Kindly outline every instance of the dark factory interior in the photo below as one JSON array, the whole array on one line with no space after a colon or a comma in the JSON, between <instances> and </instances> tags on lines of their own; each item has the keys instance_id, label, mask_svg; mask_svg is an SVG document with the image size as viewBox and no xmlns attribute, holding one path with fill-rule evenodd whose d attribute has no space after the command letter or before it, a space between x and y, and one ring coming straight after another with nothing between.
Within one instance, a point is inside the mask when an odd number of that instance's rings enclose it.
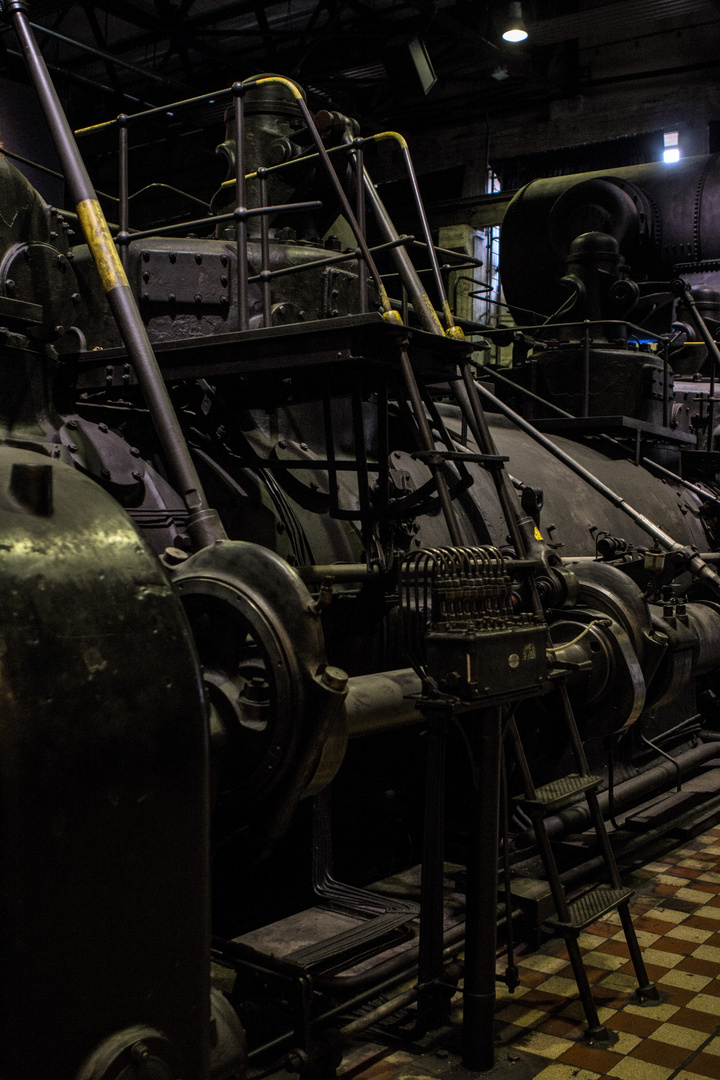
<instances>
[{"instance_id":1,"label":"dark factory interior","mask_svg":"<svg viewBox=\"0 0 720 1080\"><path fill-rule=\"evenodd\" d=\"M676 1080L720 1079L720 393L720 0L112 0L0 0L0 1080Z\"/></svg>"}]
</instances>

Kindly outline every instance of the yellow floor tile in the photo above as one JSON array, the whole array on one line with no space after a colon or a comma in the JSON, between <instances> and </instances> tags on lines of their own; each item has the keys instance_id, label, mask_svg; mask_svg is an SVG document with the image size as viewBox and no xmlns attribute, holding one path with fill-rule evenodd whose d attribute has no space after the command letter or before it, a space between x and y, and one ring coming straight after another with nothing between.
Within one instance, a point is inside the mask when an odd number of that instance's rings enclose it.
<instances>
[{"instance_id":1,"label":"yellow floor tile","mask_svg":"<svg viewBox=\"0 0 720 1080\"><path fill-rule=\"evenodd\" d=\"M583 932L578 935L578 944L581 949L593 949L602 944L607 940L606 938L601 936L592 934L587 932Z\"/></svg>"},{"instance_id":2,"label":"yellow floor tile","mask_svg":"<svg viewBox=\"0 0 720 1080\"><path fill-rule=\"evenodd\" d=\"M714 906L706 905L697 909L692 913L696 916L714 920L720 928L720 908ZM703 897L706 901L709 895L704 892Z\"/></svg>"},{"instance_id":3,"label":"yellow floor tile","mask_svg":"<svg viewBox=\"0 0 720 1080\"><path fill-rule=\"evenodd\" d=\"M672 1080L708 1080L707 1077L700 1074L683 1069L679 1072L672 1075Z\"/></svg>"},{"instance_id":4,"label":"yellow floor tile","mask_svg":"<svg viewBox=\"0 0 720 1080\"><path fill-rule=\"evenodd\" d=\"M706 904L708 899L712 895L704 891L687 887L683 888L679 888L675 896L680 899L689 901L695 903ZM717 913L720 909L714 908Z\"/></svg>"},{"instance_id":5,"label":"yellow floor tile","mask_svg":"<svg viewBox=\"0 0 720 1080\"><path fill-rule=\"evenodd\" d=\"M581 1000L577 999L564 1006L558 1014L562 1018L574 1020L586 1024L586 1019ZM601 1023L605 1024L619 1010L604 1006L600 1006L596 1008L598 1017Z\"/></svg>"},{"instance_id":6,"label":"yellow floor tile","mask_svg":"<svg viewBox=\"0 0 720 1080\"><path fill-rule=\"evenodd\" d=\"M709 1044L703 1048L703 1052L709 1053L720 1056L720 1037L715 1037Z\"/></svg>"},{"instance_id":7,"label":"yellow floor tile","mask_svg":"<svg viewBox=\"0 0 720 1080\"><path fill-rule=\"evenodd\" d=\"M601 1080L601 1074L589 1070L581 1069L561 1063L556 1063L549 1066L536 1075L535 1080Z\"/></svg>"},{"instance_id":8,"label":"yellow floor tile","mask_svg":"<svg viewBox=\"0 0 720 1080\"><path fill-rule=\"evenodd\" d=\"M687 1008L708 1013L717 1017L720 1024L720 997L699 993L687 1003Z\"/></svg>"},{"instance_id":9,"label":"yellow floor tile","mask_svg":"<svg viewBox=\"0 0 720 1080\"><path fill-rule=\"evenodd\" d=\"M531 1027L536 1026L548 1018L548 1014L542 1010L525 1008L520 1004L514 1004L503 1007L495 1014L498 1021L502 1023L507 1023L514 1024L521 1027Z\"/></svg>"},{"instance_id":10,"label":"yellow floor tile","mask_svg":"<svg viewBox=\"0 0 720 1080\"><path fill-rule=\"evenodd\" d=\"M523 957L519 964L520 969L525 968L546 973L550 976L568 965L568 960L565 958L538 953Z\"/></svg>"},{"instance_id":11,"label":"yellow floor tile","mask_svg":"<svg viewBox=\"0 0 720 1080\"><path fill-rule=\"evenodd\" d=\"M613 1052L625 1055L628 1054L642 1041L640 1037L629 1032L617 1031L618 1041L608 1048Z\"/></svg>"},{"instance_id":12,"label":"yellow floor tile","mask_svg":"<svg viewBox=\"0 0 720 1080\"><path fill-rule=\"evenodd\" d=\"M675 967L683 959L682 955L675 953L665 952L657 948L651 947L642 951L645 963L664 967L669 969Z\"/></svg>"},{"instance_id":13,"label":"yellow floor tile","mask_svg":"<svg viewBox=\"0 0 720 1080\"><path fill-rule=\"evenodd\" d=\"M712 936L713 931L682 925L677 926L665 936L677 939L685 940L693 942L702 943L706 941L708 937Z\"/></svg>"},{"instance_id":14,"label":"yellow floor tile","mask_svg":"<svg viewBox=\"0 0 720 1080\"><path fill-rule=\"evenodd\" d=\"M707 960L720 965L720 948L705 945L701 945L692 951L692 956L698 959Z\"/></svg>"},{"instance_id":15,"label":"yellow floor tile","mask_svg":"<svg viewBox=\"0 0 720 1080\"><path fill-rule=\"evenodd\" d=\"M610 974L602 979L600 985L629 994L633 993L637 986L637 981L633 975L617 971Z\"/></svg>"},{"instance_id":16,"label":"yellow floor tile","mask_svg":"<svg viewBox=\"0 0 720 1080\"><path fill-rule=\"evenodd\" d=\"M554 1036L532 1030L515 1045L520 1049L552 1059L556 1059L575 1044L570 1040L558 1036Z\"/></svg>"},{"instance_id":17,"label":"yellow floor tile","mask_svg":"<svg viewBox=\"0 0 720 1080\"><path fill-rule=\"evenodd\" d=\"M698 994L712 981L712 977L692 974L681 970L673 969L664 974L660 980L661 984L666 984L680 988ZM718 1006L720 1009L720 999L718 999Z\"/></svg>"},{"instance_id":18,"label":"yellow floor tile","mask_svg":"<svg viewBox=\"0 0 720 1080\"><path fill-rule=\"evenodd\" d=\"M665 908L657 906L644 913L644 917L648 918L661 920L666 922L679 923L684 921L688 916L688 912L683 912L670 908ZM705 901L708 894L704 894ZM715 911L720 909L711 909ZM693 913L698 915L698 912Z\"/></svg>"},{"instance_id":19,"label":"yellow floor tile","mask_svg":"<svg viewBox=\"0 0 720 1080\"><path fill-rule=\"evenodd\" d=\"M624 1011L651 1019L662 1021L668 1021L677 1012L679 1007L666 1003L656 1005L647 1007L630 1004L625 1006ZM692 1005L690 1007L696 1007Z\"/></svg>"},{"instance_id":20,"label":"yellow floor tile","mask_svg":"<svg viewBox=\"0 0 720 1080\"><path fill-rule=\"evenodd\" d=\"M627 963L627 957L617 956L612 954L595 951L590 951L584 955L583 962L588 966L599 968L609 971L614 971L621 967Z\"/></svg>"},{"instance_id":21,"label":"yellow floor tile","mask_svg":"<svg viewBox=\"0 0 720 1080\"><path fill-rule=\"evenodd\" d=\"M654 880L660 884L682 886L686 885L688 879L672 875L665 872L654 875Z\"/></svg>"},{"instance_id":22,"label":"yellow floor tile","mask_svg":"<svg viewBox=\"0 0 720 1080\"><path fill-rule=\"evenodd\" d=\"M539 989L550 994L556 994L565 997L575 997L578 993L578 989L574 979L560 976L552 976L540 985Z\"/></svg>"},{"instance_id":23,"label":"yellow floor tile","mask_svg":"<svg viewBox=\"0 0 720 1080\"><path fill-rule=\"evenodd\" d=\"M613 1077L618 1077L622 1080L666 1080L673 1073L672 1069L649 1063L637 1058L630 1057L624 1059L612 1068L607 1075Z\"/></svg>"},{"instance_id":24,"label":"yellow floor tile","mask_svg":"<svg viewBox=\"0 0 720 1080\"><path fill-rule=\"evenodd\" d=\"M685 1048L689 1050L696 1050L707 1038L707 1033L696 1031L670 1022L663 1024L653 1032L651 1037L656 1040Z\"/></svg>"},{"instance_id":25,"label":"yellow floor tile","mask_svg":"<svg viewBox=\"0 0 720 1080\"><path fill-rule=\"evenodd\" d=\"M660 939L660 935L646 931L636 929L636 937L641 948L647 948ZM610 940L616 940L625 941L625 936L622 931L617 934ZM704 932L709 937L711 932ZM697 940L706 941L705 937Z\"/></svg>"}]
</instances>

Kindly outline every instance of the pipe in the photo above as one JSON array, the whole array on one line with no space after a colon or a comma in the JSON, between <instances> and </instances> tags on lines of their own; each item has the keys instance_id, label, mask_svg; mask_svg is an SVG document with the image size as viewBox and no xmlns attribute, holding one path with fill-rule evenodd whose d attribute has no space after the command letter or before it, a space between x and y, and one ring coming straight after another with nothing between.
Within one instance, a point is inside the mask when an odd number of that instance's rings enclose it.
<instances>
[{"instance_id":1,"label":"pipe","mask_svg":"<svg viewBox=\"0 0 720 1080\"><path fill-rule=\"evenodd\" d=\"M350 738L364 736L390 729L424 722L425 718L419 710L419 697L422 692L422 681L411 668L349 678L346 702Z\"/></svg>"},{"instance_id":2,"label":"pipe","mask_svg":"<svg viewBox=\"0 0 720 1080\"><path fill-rule=\"evenodd\" d=\"M348 1041L356 1035L364 1031L368 1028L417 1000L418 994L418 987L414 987L385 1002L356 1020L350 1022L339 1029L340 1035Z\"/></svg>"},{"instance_id":3,"label":"pipe","mask_svg":"<svg viewBox=\"0 0 720 1080\"><path fill-rule=\"evenodd\" d=\"M376 563L369 566L365 563L337 563L333 564L311 564L295 567L295 571L306 584L318 584L324 582L326 578L330 578L334 582L361 582L380 574L380 568Z\"/></svg>"}]
</instances>

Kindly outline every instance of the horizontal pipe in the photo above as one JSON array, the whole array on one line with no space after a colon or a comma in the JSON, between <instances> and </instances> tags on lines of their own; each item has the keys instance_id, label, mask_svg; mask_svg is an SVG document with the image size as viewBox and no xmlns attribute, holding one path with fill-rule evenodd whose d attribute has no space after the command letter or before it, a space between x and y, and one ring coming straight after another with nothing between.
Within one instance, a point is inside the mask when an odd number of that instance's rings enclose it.
<instances>
[{"instance_id":1,"label":"horizontal pipe","mask_svg":"<svg viewBox=\"0 0 720 1080\"><path fill-rule=\"evenodd\" d=\"M350 738L363 736L386 730L423 722L424 718L419 709L419 696L423 690L421 680L411 668L354 677L349 679L346 703Z\"/></svg>"},{"instance_id":2,"label":"horizontal pipe","mask_svg":"<svg viewBox=\"0 0 720 1080\"><path fill-rule=\"evenodd\" d=\"M321 583L329 578L339 582L351 581L363 581L369 577L379 575L381 568L377 565L369 566L365 563L354 564L350 563L339 563L337 564L320 564L299 566L295 568L296 572L306 584ZM307 469L307 463L298 462L298 465L303 465Z\"/></svg>"},{"instance_id":3,"label":"horizontal pipe","mask_svg":"<svg viewBox=\"0 0 720 1080\"><path fill-rule=\"evenodd\" d=\"M339 1029L339 1033L345 1040L349 1040L373 1025L416 1001L419 993L419 988L415 986L383 1003L357 1019L350 1022Z\"/></svg>"}]
</instances>

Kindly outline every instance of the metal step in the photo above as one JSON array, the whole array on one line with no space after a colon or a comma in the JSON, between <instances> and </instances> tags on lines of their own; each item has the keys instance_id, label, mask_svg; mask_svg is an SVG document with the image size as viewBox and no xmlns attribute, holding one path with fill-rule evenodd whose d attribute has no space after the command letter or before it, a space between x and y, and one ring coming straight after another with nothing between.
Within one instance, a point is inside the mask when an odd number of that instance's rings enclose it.
<instances>
[{"instance_id":1,"label":"metal step","mask_svg":"<svg viewBox=\"0 0 720 1080\"><path fill-rule=\"evenodd\" d=\"M607 885L599 885L581 897L568 904L569 918L565 923L557 918L546 919L546 924L559 932L561 936L575 936L583 929L590 924L628 900L633 896L634 890L621 888L614 889Z\"/></svg>"},{"instance_id":2,"label":"metal step","mask_svg":"<svg viewBox=\"0 0 720 1080\"><path fill-rule=\"evenodd\" d=\"M596 788L600 782L601 777L573 773L555 780L543 786L536 789L535 797L531 799L524 796L516 796L516 801L530 811L544 811L556 808L571 800L577 795Z\"/></svg>"}]
</instances>

